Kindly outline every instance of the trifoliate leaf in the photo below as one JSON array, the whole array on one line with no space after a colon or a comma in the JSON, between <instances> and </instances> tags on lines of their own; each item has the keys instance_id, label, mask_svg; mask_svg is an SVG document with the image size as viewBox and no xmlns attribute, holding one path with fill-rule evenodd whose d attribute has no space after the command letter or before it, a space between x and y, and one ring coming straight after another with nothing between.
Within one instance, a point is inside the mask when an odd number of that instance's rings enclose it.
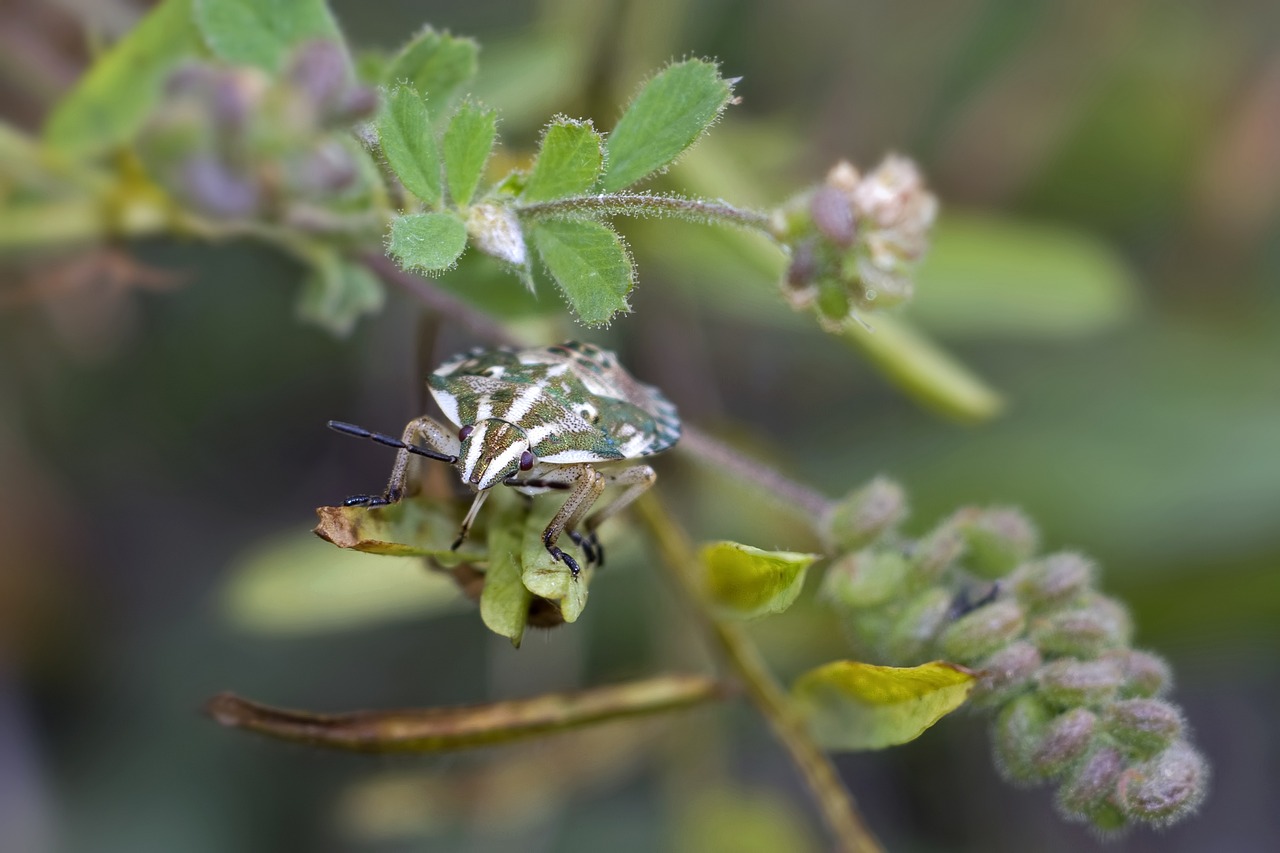
<instances>
[{"instance_id":1,"label":"trifoliate leaf","mask_svg":"<svg viewBox=\"0 0 1280 853\"><path fill-rule=\"evenodd\" d=\"M424 100L412 86L402 86L393 90L386 99L377 121L377 129L382 150L390 166L407 190L432 207L438 207L442 201L440 158Z\"/></svg>"},{"instance_id":2,"label":"trifoliate leaf","mask_svg":"<svg viewBox=\"0 0 1280 853\"><path fill-rule=\"evenodd\" d=\"M307 40L324 39L341 43L342 35L325 0L193 0L195 21L203 38L215 55L233 64L252 65L271 71L277 70L294 47Z\"/></svg>"},{"instance_id":3,"label":"trifoliate leaf","mask_svg":"<svg viewBox=\"0 0 1280 853\"><path fill-rule=\"evenodd\" d=\"M784 611L794 602L803 586L806 570L818 557L814 554L766 551L750 546L724 541L705 545L700 552L703 588L708 598L723 614L740 618L751 618Z\"/></svg>"},{"instance_id":4,"label":"trifoliate leaf","mask_svg":"<svg viewBox=\"0 0 1280 853\"><path fill-rule=\"evenodd\" d=\"M544 133L538 157L521 195L521 200L527 202L544 201L568 197L588 191L596 181L603 164L603 140L589 122L575 121L561 117L554 120Z\"/></svg>"},{"instance_id":5,"label":"trifoliate leaf","mask_svg":"<svg viewBox=\"0 0 1280 853\"><path fill-rule=\"evenodd\" d=\"M976 677L968 670L940 661L904 668L878 666L850 661L836 661L810 671L799 678L793 688L793 695L815 738L824 746L832 749L855 750L879 749L911 741L944 716L965 703Z\"/></svg>"},{"instance_id":6,"label":"trifoliate leaf","mask_svg":"<svg viewBox=\"0 0 1280 853\"><path fill-rule=\"evenodd\" d=\"M469 101L462 104L452 117L443 137L443 151L446 173L450 195L455 205L464 206L469 204L483 174L485 165L491 153L496 133L496 112Z\"/></svg>"},{"instance_id":7,"label":"trifoliate leaf","mask_svg":"<svg viewBox=\"0 0 1280 853\"><path fill-rule=\"evenodd\" d=\"M443 213L427 213L396 217L392 222L389 252L404 269L431 272L447 269L455 263L465 248L467 239L466 225L454 215Z\"/></svg>"},{"instance_id":8,"label":"trifoliate leaf","mask_svg":"<svg viewBox=\"0 0 1280 853\"><path fill-rule=\"evenodd\" d=\"M720 76L717 65L701 60L687 60L669 66L646 84L628 108L608 138L608 166L602 182L603 189L610 192L620 190L669 165L707 130L730 100L732 89L730 82Z\"/></svg>"},{"instance_id":9,"label":"trifoliate leaf","mask_svg":"<svg viewBox=\"0 0 1280 853\"><path fill-rule=\"evenodd\" d=\"M470 83L476 72L479 48L473 40L438 32L428 26L404 46L386 68L384 80L387 85L406 83L431 101L438 117L444 116L447 105Z\"/></svg>"},{"instance_id":10,"label":"trifoliate leaf","mask_svg":"<svg viewBox=\"0 0 1280 853\"><path fill-rule=\"evenodd\" d=\"M167 75L185 59L200 56L206 51L192 20L191 0L165 0L153 8L137 25L95 62L70 93L56 105L45 128L45 139L51 146L74 156L91 156L105 152L129 140L140 128L158 99Z\"/></svg>"},{"instance_id":11,"label":"trifoliate leaf","mask_svg":"<svg viewBox=\"0 0 1280 853\"><path fill-rule=\"evenodd\" d=\"M605 324L617 313L630 310L626 298L633 285L633 270L631 260L620 237L608 226L594 221L572 220L546 220L538 222L531 227L533 243L550 273L583 323L589 325Z\"/></svg>"}]
</instances>

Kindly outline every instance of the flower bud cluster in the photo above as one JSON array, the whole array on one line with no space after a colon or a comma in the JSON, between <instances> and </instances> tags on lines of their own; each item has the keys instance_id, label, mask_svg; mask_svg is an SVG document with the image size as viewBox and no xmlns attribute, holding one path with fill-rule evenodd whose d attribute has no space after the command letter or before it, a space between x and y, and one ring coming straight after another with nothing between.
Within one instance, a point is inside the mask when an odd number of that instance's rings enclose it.
<instances>
[{"instance_id":1,"label":"flower bud cluster","mask_svg":"<svg viewBox=\"0 0 1280 853\"><path fill-rule=\"evenodd\" d=\"M182 66L169 78L163 99L142 132L139 149L148 173L181 203L212 218L282 218L291 204L310 202L322 205L356 207L366 198L376 176L362 172L363 154L349 129L354 122L375 112L377 92L354 81L342 46L318 40L300 46L276 78L256 68L203 63Z\"/></svg>"},{"instance_id":2,"label":"flower bud cluster","mask_svg":"<svg viewBox=\"0 0 1280 853\"><path fill-rule=\"evenodd\" d=\"M1132 624L1126 608L1097 590L1097 568L1091 560L1070 551L1036 557L1039 534L1024 514L1008 508L964 508L916 541L898 532L907 510L900 487L880 477L835 505L823 521L823 536L836 556L824 579L822 594L842 616L852 639L869 661L909 666L939 657L971 668L979 675L970 703L994 713L993 744L998 766L1008 780L1019 785L1056 784L1059 810L1067 820L1087 822L1102 831L1118 830L1133 822L1166 825L1188 816L1202 800L1207 784L1207 765L1187 740L1180 710L1164 698L1172 679L1167 664L1155 655L1131 648Z\"/></svg>"},{"instance_id":3,"label":"flower bud cluster","mask_svg":"<svg viewBox=\"0 0 1280 853\"><path fill-rule=\"evenodd\" d=\"M928 247L928 233L936 217L937 199L925 189L922 177L912 161L892 154L865 177L846 161L836 165L821 186L800 196L776 213L773 231L791 250L791 260L784 282L784 292L796 309L815 309L821 321L832 328L841 327L857 312L891 307L910 299L913 291L912 272Z\"/></svg>"}]
</instances>

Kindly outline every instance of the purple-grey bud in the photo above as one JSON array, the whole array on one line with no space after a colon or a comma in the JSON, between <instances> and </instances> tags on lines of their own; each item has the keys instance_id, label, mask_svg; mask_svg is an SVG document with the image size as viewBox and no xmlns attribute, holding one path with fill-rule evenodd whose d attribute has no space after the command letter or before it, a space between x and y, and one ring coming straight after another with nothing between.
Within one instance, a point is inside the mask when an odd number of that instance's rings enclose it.
<instances>
[{"instance_id":1,"label":"purple-grey bud","mask_svg":"<svg viewBox=\"0 0 1280 853\"><path fill-rule=\"evenodd\" d=\"M1040 559L1025 563L1017 568L1011 577L1011 586L1015 594L1031 610L1054 607L1068 602L1090 586L1095 576L1095 563L1083 556L1069 551L1046 556Z\"/></svg>"},{"instance_id":2,"label":"purple-grey bud","mask_svg":"<svg viewBox=\"0 0 1280 853\"><path fill-rule=\"evenodd\" d=\"M979 667L979 679L971 695L971 702L976 705L991 706L1003 704L1015 694L1027 688L1031 678L1042 663L1041 652L1031 643L1020 639L990 655Z\"/></svg>"},{"instance_id":3,"label":"purple-grey bud","mask_svg":"<svg viewBox=\"0 0 1280 853\"><path fill-rule=\"evenodd\" d=\"M1124 679L1120 689L1120 698L1136 698L1157 696L1166 693L1172 685L1172 672L1168 664L1161 658L1151 653L1130 649L1120 649L1103 653L1099 658L1113 662L1122 674Z\"/></svg>"},{"instance_id":4,"label":"purple-grey bud","mask_svg":"<svg viewBox=\"0 0 1280 853\"><path fill-rule=\"evenodd\" d=\"M1127 611L1115 600L1095 593L1084 596L1073 607L1049 612L1032 620L1029 631L1030 637L1045 654L1085 657L1095 657L1105 650L1128 645L1132 634L1132 623Z\"/></svg>"},{"instance_id":5,"label":"purple-grey bud","mask_svg":"<svg viewBox=\"0 0 1280 853\"><path fill-rule=\"evenodd\" d=\"M1111 830L1120 828L1125 822L1124 816L1112 801L1117 783L1126 766L1126 762L1120 752L1110 745L1100 745L1071 770L1057 793L1056 802L1059 810L1065 819L1077 822L1090 821L1100 829Z\"/></svg>"},{"instance_id":6,"label":"purple-grey bud","mask_svg":"<svg viewBox=\"0 0 1280 853\"><path fill-rule=\"evenodd\" d=\"M1025 615L1017 602L1011 599L996 601L978 608L961 617L945 629L939 639L940 650L947 659L968 665L976 663L1021 636L1026 624Z\"/></svg>"},{"instance_id":7,"label":"purple-grey bud","mask_svg":"<svg viewBox=\"0 0 1280 853\"><path fill-rule=\"evenodd\" d=\"M249 179L234 173L218 160L205 155L196 155L187 161L181 169L180 181L185 195L193 205L212 215L227 217L246 216L256 211L260 202L259 188Z\"/></svg>"},{"instance_id":8,"label":"purple-grey bud","mask_svg":"<svg viewBox=\"0 0 1280 853\"><path fill-rule=\"evenodd\" d=\"M898 593L909 573L906 559L896 552L865 550L845 555L828 569L822 587L823 597L846 609L858 609L878 606L888 601Z\"/></svg>"},{"instance_id":9,"label":"purple-grey bud","mask_svg":"<svg viewBox=\"0 0 1280 853\"><path fill-rule=\"evenodd\" d=\"M815 283L818 272L818 260L816 248L812 241L801 241L793 247L790 261L785 276L784 294L794 309L799 310L806 308L813 303L817 292Z\"/></svg>"},{"instance_id":10,"label":"purple-grey bud","mask_svg":"<svg viewBox=\"0 0 1280 853\"><path fill-rule=\"evenodd\" d=\"M1152 760L1129 768L1122 773L1117 784L1116 801L1123 813L1130 818L1158 825L1167 825L1183 818L1198 807L1205 795L1208 769L1203 757L1185 742L1177 742Z\"/></svg>"},{"instance_id":11,"label":"purple-grey bud","mask_svg":"<svg viewBox=\"0 0 1280 853\"><path fill-rule=\"evenodd\" d=\"M966 541L958 526L951 523L944 523L917 542L912 550L911 558L917 574L925 582L936 581L959 559L966 549Z\"/></svg>"},{"instance_id":12,"label":"purple-grey bud","mask_svg":"<svg viewBox=\"0 0 1280 853\"><path fill-rule=\"evenodd\" d=\"M938 633L946 622L951 606L951 594L941 587L932 587L921 592L909 601L900 612L894 615L892 622L883 635L882 648L888 660L904 665L918 663L933 648Z\"/></svg>"},{"instance_id":13,"label":"purple-grey bud","mask_svg":"<svg viewBox=\"0 0 1280 853\"><path fill-rule=\"evenodd\" d=\"M1095 714L1085 708L1075 708L1060 715L1049 722L1045 728L1039 744L1030 762L1032 768L1043 779L1055 779L1065 774L1078 759L1087 751L1093 740L1097 727L1098 720Z\"/></svg>"},{"instance_id":14,"label":"purple-grey bud","mask_svg":"<svg viewBox=\"0 0 1280 853\"><path fill-rule=\"evenodd\" d=\"M1005 779L1014 785L1029 786L1039 781L1040 777L1032 762L1039 748L1045 728L1052 715L1050 710L1031 693L1011 701L997 716L993 725L992 740L998 770Z\"/></svg>"},{"instance_id":15,"label":"purple-grey bud","mask_svg":"<svg viewBox=\"0 0 1280 853\"><path fill-rule=\"evenodd\" d=\"M824 537L835 551L844 551L864 547L901 522L907 514L906 501L902 486L887 478L877 477L836 503L822 520Z\"/></svg>"},{"instance_id":16,"label":"purple-grey bud","mask_svg":"<svg viewBox=\"0 0 1280 853\"><path fill-rule=\"evenodd\" d=\"M1165 749L1183 736L1183 722L1180 713L1173 705L1162 700L1141 698L1116 701L1105 706L1102 713L1102 720L1105 730L1119 743L1141 757L1150 757Z\"/></svg>"},{"instance_id":17,"label":"purple-grey bud","mask_svg":"<svg viewBox=\"0 0 1280 853\"><path fill-rule=\"evenodd\" d=\"M314 40L301 45L295 52L285 73L286 79L323 114L328 112L336 106L351 82L349 62L345 50L335 42L327 40Z\"/></svg>"},{"instance_id":18,"label":"purple-grey bud","mask_svg":"<svg viewBox=\"0 0 1280 853\"><path fill-rule=\"evenodd\" d=\"M468 234L474 246L483 253L516 267L523 267L528 257L522 229L518 217L506 206L482 204L471 207L466 226Z\"/></svg>"},{"instance_id":19,"label":"purple-grey bud","mask_svg":"<svg viewBox=\"0 0 1280 853\"><path fill-rule=\"evenodd\" d=\"M1003 577L1033 553L1038 542L1038 532L1028 518L1019 510L1012 508L963 509L953 517L968 544L966 566L976 575L990 579Z\"/></svg>"},{"instance_id":20,"label":"purple-grey bud","mask_svg":"<svg viewBox=\"0 0 1280 853\"><path fill-rule=\"evenodd\" d=\"M1056 707L1067 708L1084 706L1095 707L1114 698L1124 683L1124 675L1114 661L1104 659L1085 661L1069 658L1064 658L1045 664L1036 674L1037 691L1045 700Z\"/></svg>"},{"instance_id":21,"label":"purple-grey bud","mask_svg":"<svg viewBox=\"0 0 1280 853\"><path fill-rule=\"evenodd\" d=\"M810 198L809 209L815 229L839 248L847 248L852 244L856 235L856 221L848 193L835 186L825 185L818 188Z\"/></svg>"}]
</instances>

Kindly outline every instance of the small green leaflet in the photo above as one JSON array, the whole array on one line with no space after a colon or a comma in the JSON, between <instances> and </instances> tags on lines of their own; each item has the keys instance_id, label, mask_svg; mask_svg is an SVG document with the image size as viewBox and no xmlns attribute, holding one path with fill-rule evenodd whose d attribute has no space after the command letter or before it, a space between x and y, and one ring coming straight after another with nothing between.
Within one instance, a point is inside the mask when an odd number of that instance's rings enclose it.
<instances>
[{"instance_id":1,"label":"small green leaflet","mask_svg":"<svg viewBox=\"0 0 1280 853\"><path fill-rule=\"evenodd\" d=\"M542 539L543 531L559 508L556 501L542 501L532 505L525 524L522 550L523 584L533 594L552 601L558 606L566 623L577 621L586 604L589 580L593 570L588 568L576 581L565 563L554 560L548 553ZM581 563L586 561L565 535L560 542L560 547L573 551Z\"/></svg>"},{"instance_id":2,"label":"small green leaflet","mask_svg":"<svg viewBox=\"0 0 1280 853\"><path fill-rule=\"evenodd\" d=\"M471 81L477 70L478 45L472 40L438 32L428 26L403 47L386 69L384 81L387 86L395 86L404 82L431 100L438 118L443 116L449 103L453 101Z\"/></svg>"},{"instance_id":3,"label":"small green leaflet","mask_svg":"<svg viewBox=\"0 0 1280 853\"><path fill-rule=\"evenodd\" d=\"M341 258L336 252L322 252L312 259L312 267L304 282L304 288L298 303L298 316L341 336L349 334L358 319L365 314L376 312L384 303L384 293L381 283L363 266Z\"/></svg>"},{"instance_id":4,"label":"small green leaflet","mask_svg":"<svg viewBox=\"0 0 1280 853\"><path fill-rule=\"evenodd\" d=\"M491 153L496 133L496 112L468 100L462 104L452 117L443 137L443 151L449 191L453 203L458 206L466 206L470 203L483 174L485 165Z\"/></svg>"},{"instance_id":5,"label":"small green leaflet","mask_svg":"<svg viewBox=\"0 0 1280 853\"><path fill-rule=\"evenodd\" d=\"M201 56L206 50L193 23L190 0L164 0L150 11L135 28L113 45L109 51L95 62L71 92L56 105L45 128L45 139L53 147L73 156L91 156L101 154L129 140L139 130L160 95L163 82L171 71L186 58Z\"/></svg>"},{"instance_id":6,"label":"small green leaflet","mask_svg":"<svg viewBox=\"0 0 1280 853\"><path fill-rule=\"evenodd\" d=\"M794 602L803 586L806 570L818 557L814 554L766 551L750 546L723 541L705 545L700 552L703 589L708 598L722 614L740 618L751 618L784 611Z\"/></svg>"},{"instance_id":7,"label":"small green leaflet","mask_svg":"<svg viewBox=\"0 0 1280 853\"><path fill-rule=\"evenodd\" d=\"M612 192L626 188L652 173L668 166L695 142L714 122L729 102L732 92L731 83L720 76L717 65L701 60L687 60L669 66L646 84L628 108L607 139L608 167L602 182L603 189Z\"/></svg>"},{"instance_id":8,"label":"small green leaflet","mask_svg":"<svg viewBox=\"0 0 1280 853\"><path fill-rule=\"evenodd\" d=\"M545 130L537 160L521 194L521 200L525 202L547 201L567 197L586 192L593 186L603 165L603 140L590 123L559 117Z\"/></svg>"},{"instance_id":9,"label":"small green leaflet","mask_svg":"<svg viewBox=\"0 0 1280 853\"><path fill-rule=\"evenodd\" d=\"M430 126L427 108L422 98L412 86L400 86L392 91L386 100L376 122L381 147L389 165L407 189L429 206L438 208L442 201L440 157Z\"/></svg>"},{"instance_id":10,"label":"small green leaflet","mask_svg":"<svg viewBox=\"0 0 1280 853\"><path fill-rule=\"evenodd\" d=\"M276 71L294 47L305 41L322 38L343 45L343 37L324 0L194 0L194 19L205 41L216 56L234 64L253 65L268 71Z\"/></svg>"},{"instance_id":11,"label":"small green leaflet","mask_svg":"<svg viewBox=\"0 0 1280 853\"><path fill-rule=\"evenodd\" d=\"M436 272L453 266L466 247L467 238L466 225L454 215L445 213L429 213L425 214L412 214L396 217L392 222L389 252L405 269L427 272Z\"/></svg>"},{"instance_id":12,"label":"small green leaflet","mask_svg":"<svg viewBox=\"0 0 1280 853\"><path fill-rule=\"evenodd\" d=\"M793 697L819 743L827 748L846 750L878 749L909 742L966 701L975 681L974 674L963 668L940 661L904 668L880 666L849 661L835 661L803 674L793 686Z\"/></svg>"},{"instance_id":13,"label":"small green leaflet","mask_svg":"<svg viewBox=\"0 0 1280 853\"><path fill-rule=\"evenodd\" d=\"M630 310L626 298L634 283L632 262L620 237L611 228L598 222L582 220L545 220L531 224L532 241L548 270L583 323L589 325L606 324L615 314Z\"/></svg>"},{"instance_id":14,"label":"small green leaflet","mask_svg":"<svg viewBox=\"0 0 1280 853\"><path fill-rule=\"evenodd\" d=\"M464 562L484 564L488 556L481 547L469 541L456 550L451 547L458 528L458 516L421 500L406 500L389 506L368 509L361 507L321 507L317 511L320 520L314 530L317 535L340 548L393 556L429 556L447 567Z\"/></svg>"},{"instance_id":15,"label":"small green leaflet","mask_svg":"<svg viewBox=\"0 0 1280 853\"><path fill-rule=\"evenodd\" d=\"M489 529L487 547L490 557L480 601L480 614L485 625L494 632L511 640L513 646L519 648L527 625L529 608L533 595L524 585L522 577L522 556L525 521L529 509L521 500L495 497L496 507L490 507Z\"/></svg>"}]
</instances>

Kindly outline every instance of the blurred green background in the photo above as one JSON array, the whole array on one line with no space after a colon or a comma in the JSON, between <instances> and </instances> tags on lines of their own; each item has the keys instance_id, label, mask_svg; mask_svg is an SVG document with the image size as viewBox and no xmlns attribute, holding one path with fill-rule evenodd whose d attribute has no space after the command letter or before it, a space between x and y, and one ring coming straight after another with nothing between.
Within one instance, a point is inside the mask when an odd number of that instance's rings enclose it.
<instances>
[{"instance_id":1,"label":"blurred green background","mask_svg":"<svg viewBox=\"0 0 1280 853\"><path fill-rule=\"evenodd\" d=\"M607 129L642 78L671 57L716 56L743 100L663 185L763 206L779 202L843 157L870 168L889 150L915 157L944 205L936 243L907 313L1006 396L1007 410L990 424L960 426L919 408L837 340L786 309L773 286L782 262L739 235L673 222L622 223L641 271L633 315L588 338L617 347L634 372L666 389L690 422L727 430L786 470L836 495L881 472L907 485L919 531L961 503L1017 503L1042 525L1047 546L1083 549L1102 562L1105 588L1133 605L1140 645L1171 658L1190 725L1215 774L1202 814L1162 834L1143 830L1106 845L1055 817L1049 792L1010 789L992 767L983 720L957 714L905 748L836 759L874 829L892 851L1269 850L1280 848L1280 743L1273 732L1280 682L1280 6L1273 2L832 2L439 2L338 0L334 8L355 45L393 48L424 22L477 37L483 46L479 96L502 110L506 154L526 157L551 113L588 116ZM607 530L612 559L577 625L531 636L519 651L485 631L471 605L405 566L330 552L308 539L313 507L380 486L391 455L325 431L329 417L394 431L422 406L422 376L437 359L474 342L431 321L401 294L345 341L295 321L298 268L259 248L155 241L129 249L166 276L139 289L105 259L49 258L0 270L0 846L15 851L823 850L825 837L786 758L748 707L705 709L648 725L620 725L517 749L396 760L328 754L221 730L198 713L204 698L226 688L279 705L321 710L468 703L709 665L697 635L626 525ZM139 13L132 3L17 0L0 5L0 106L7 121L31 128L84 64L83 25L111 35ZM763 547L811 548L807 534L723 479L677 455L659 461L660 486L701 538L737 537ZM848 652L833 618L806 603L754 630L783 678ZM477 264L444 283L488 302L519 297L512 279L485 286ZM538 306L557 316L560 299L543 292Z\"/></svg>"}]
</instances>

